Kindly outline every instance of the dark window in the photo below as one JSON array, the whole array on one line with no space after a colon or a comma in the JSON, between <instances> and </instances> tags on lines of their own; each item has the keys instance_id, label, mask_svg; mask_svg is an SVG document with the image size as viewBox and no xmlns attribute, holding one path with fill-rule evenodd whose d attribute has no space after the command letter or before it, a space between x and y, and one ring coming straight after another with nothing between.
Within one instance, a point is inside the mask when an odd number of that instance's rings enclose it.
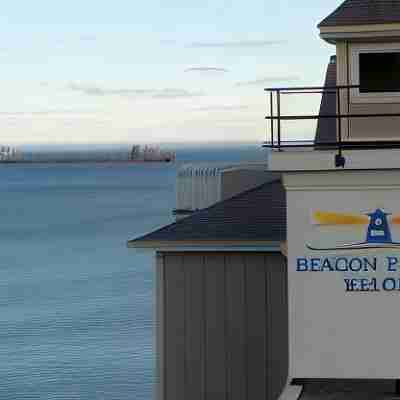
<instances>
[{"instance_id":1,"label":"dark window","mask_svg":"<svg viewBox=\"0 0 400 400\"><path fill-rule=\"evenodd\" d=\"M384 53L363 53L359 55L360 73L360 92L363 93L391 92L400 92L400 52L386 52Z\"/></svg>"}]
</instances>

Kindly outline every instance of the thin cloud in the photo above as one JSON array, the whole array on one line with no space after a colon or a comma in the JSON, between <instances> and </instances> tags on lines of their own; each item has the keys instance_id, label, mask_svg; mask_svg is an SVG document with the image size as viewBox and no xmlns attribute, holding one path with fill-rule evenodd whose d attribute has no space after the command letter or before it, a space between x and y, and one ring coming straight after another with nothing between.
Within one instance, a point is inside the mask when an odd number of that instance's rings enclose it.
<instances>
[{"instance_id":1,"label":"thin cloud","mask_svg":"<svg viewBox=\"0 0 400 400\"><path fill-rule=\"evenodd\" d=\"M279 77L272 77L262 78L254 80L238 82L235 86L239 87L248 86L257 86L274 83L279 82L287 82L298 81L300 78L297 76L281 76Z\"/></svg>"},{"instance_id":2,"label":"thin cloud","mask_svg":"<svg viewBox=\"0 0 400 400\"><path fill-rule=\"evenodd\" d=\"M184 89L169 88L163 89L113 89L103 88L96 86L72 83L67 86L71 90L79 92L87 95L100 97L109 96L117 96L131 98L144 97L158 99L171 99L202 96L204 94L200 92L191 92Z\"/></svg>"},{"instance_id":3,"label":"thin cloud","mask_svg":"<svg viewBox=\"0 0 400 400\"><path fill-rule=\"evenodd\" d=\"M159 42L163 45L169 46L170 45L176 45L178 42L176 40L170 39L163 39Z\"/></svg>"},{"instance_id":4,"label":"thin cloud","mask_svg":"<svg viewBox=\"0 0 400 400\"><path fill-rule=\"evenodd\" d=\"M211 42L194 42L188 45L189 47L196 48L255 48L268 47L274 45L282 45L288 42L284 40L243 40L241 41L233 41Z\"/></svg>"},{"instance_id":5,"label":"thin cloud","mask_svg":"<svg viewBox=\"0 0 400 400\"><path fill-rule=\"evenodd\" d=\"M191 72L210 73L225 73L229 72L229 70L225 68L215 67L193 67L185 69L185 72Z\"/></svg>"},{"instance_id":6,"label":"thin cloud","mask_svg":"<svg viewBox=\"0 0 400 400\"><path fill-rule=\"evenodd\" d=\"M250 109L250 107L246 105L222 105L220 106L216 105L214 106L208 106L193 108L192 110L196 111L213 112L234 111L241 111Z\"/></svg>"},{"instance_id":7,"label":"thin cloud","mask_svg":"<svg viewBox=\"0 0 400 400\"><path fill-rule=\"evenodd\" d=\"M110 89L98 87L99 86L81 84L77 83L70 83L68 86L69 89L83 93L87 95L94 96L127 96L125 97L148 95L154 93L154 90L134 89Z\"/></svg>"},{"instance_id":8,"label":"thin cloud","mask_svg":"<svg viewBox=\"0 0 400 400\"><path fill-rule=\"evenodd\" d=\"M65 115L65 114L69 115L74 114L93 114L97 113L95 111L79 110L44 110L40 111L18 111L4 112L0 112L0 117L3 116L7 117L22 116L37 116L58 115Z\"/></svg>"},{"instance_id":9,"label":"thin cloud","mask_svg":"<svg viewBox=\"0 0 400 400\"><path fill-rule=\"evenodd\" d=\"M92 42L97 40L97 37L94 35L81 35L80 38L81 41Z\"/></svg>"},{"instance_id":10,"label":"thin cloud","mask_svg":"<svg viewBox=\"0 0 400 400\"><path fill-rule=\"evenodd\" d=\"M182 89L164 89L159 91L152 96L153 98L164 99L171 99L186 98L203 96L205 94L201 92L192 92Z\"/></svg>"}]
</instances>

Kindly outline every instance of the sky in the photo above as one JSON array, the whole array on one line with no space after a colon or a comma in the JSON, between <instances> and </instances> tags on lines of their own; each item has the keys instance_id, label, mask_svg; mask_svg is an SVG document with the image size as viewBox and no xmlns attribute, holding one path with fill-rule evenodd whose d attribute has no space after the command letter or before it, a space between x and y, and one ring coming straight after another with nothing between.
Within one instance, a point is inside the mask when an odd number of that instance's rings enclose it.
<instances>
[{"instance_id":1,"label":"sky","mask_svg":"<svg viewBox=\"0 0 400 400\"><path fill-rule=\"evenodd\" d=\"M11 145L34 144L73 144L108 143L113 144L183 142L261 142L266 139L267 125L264 118L268 106L264 87L318 85L323 83L327 62L336 49L320 39L316 25L340 4L341 0L254 0L250 1L218 0L150 0L142 1L132 0L94 1L14 0L2 3L0 18L2 42L0 46L1 76L0 143ZM320 98L292 96L284 101L283 109L292 113L309 112L319 105ZM298 123L286 129L294 137L310 138L314 134L312 126Z\"/></svg>"}]
</instances>

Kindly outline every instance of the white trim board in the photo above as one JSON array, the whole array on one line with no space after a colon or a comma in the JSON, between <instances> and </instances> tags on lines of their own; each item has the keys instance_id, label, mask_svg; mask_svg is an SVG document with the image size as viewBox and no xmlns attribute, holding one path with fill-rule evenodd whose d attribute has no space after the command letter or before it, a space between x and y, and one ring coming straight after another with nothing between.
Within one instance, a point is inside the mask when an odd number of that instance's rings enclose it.
<instances>
[{"instance_id":1,"label":"white trim board","mask_svg":"<svg viewBox=\"0 0 400 400\"><path fill-rule=\"evenodd\" d=\"M195 245L187 246L178 245L174 246L163 246L161 245L157 247L135 247L138 251L163 253L178 252L225 252L229 253L236 252L249 252L282 253L281 242L276 244L267 246L248 246L244 245L232 246L213 246L209 245L205 246L193 246Z\"/></svg>"}]
</instances>

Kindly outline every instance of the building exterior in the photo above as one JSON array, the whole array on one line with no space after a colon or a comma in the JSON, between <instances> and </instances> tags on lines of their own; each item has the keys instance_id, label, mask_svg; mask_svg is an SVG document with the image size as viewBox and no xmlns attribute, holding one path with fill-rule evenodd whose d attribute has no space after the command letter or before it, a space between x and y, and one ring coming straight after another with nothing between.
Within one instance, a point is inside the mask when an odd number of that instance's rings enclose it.
<instances>
[{"instance_id":1,"label":"building exterior","mask_svg":"<svg viewBox=\"0 0 400 400\"><path fill-rule=\"evenodd\" d=\"M265 162L257 163L223 163L219 162L207 163L184 164L178 172L177 181L177 193L175 214L179 217L190 215L194 212L209 207L218 202L229 199L238 194L279 178L279 173L273 173L269 171Z\"/></svg>"},{"instance_id":2,"label":"building exterior","mask_svg":"<svg viewBox=\"0 0 400 400\"><path fill-rule=\"evenodd\" d=\"M157 311L158 399L221 399L254 399L277 398L285 385L288 365L287 326L287 284L286 259L282 254L281 245L286 236L286 219L285 192L280 180L274 180L206 208L148 235L128 243L130 247L149 248L156 251L157 275Z\"/></svg>"},{"instance_id":3,"label":"building exterior","mask_svg":"<svg viewBox=\"0 0 400 400\"><path fill-rule=\"evenodd\" d=\"M129 242L130 247L154 249L157 258L158 340L158 399L272 399L323 398L387 398L399 392L400 364L398 345L400 326L397 316L400 303L400 86L400 2L389 0L346 0L319 25L321 38L336 46L336 54L329 62L324 87L268 88L271 113L268 117L271 138L266 144L271 150L268 168L279 177L212 205L157 231ZM282 115L281 104L289 93L320 94L322 98L318 115ZM317 119L317 130L313 143L297 143L286 140L283 121Z\"/></svg>"}]
</instances>

